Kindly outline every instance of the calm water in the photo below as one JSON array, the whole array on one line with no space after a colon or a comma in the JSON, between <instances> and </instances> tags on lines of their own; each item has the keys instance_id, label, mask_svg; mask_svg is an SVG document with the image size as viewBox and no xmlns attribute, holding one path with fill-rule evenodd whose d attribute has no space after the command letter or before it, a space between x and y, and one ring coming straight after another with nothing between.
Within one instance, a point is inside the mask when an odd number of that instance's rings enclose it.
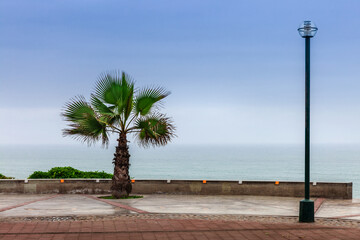
<instances>
[{"instance_id":1,"label":"calm water","mask_svg":"<svg viewBox=\"0 0 360 240\"><path fill-rule=\"evenodd\" d=\"M299 145L248 145L226 146L199 146L171 145L166 147L158 148L141 149L136 146L131 147L131 162L130 175L138 179L176 179L241 180L272 180L303 181L304 171L304 155L303 146ZM39 170L46 171L55 166L71 166L83 170L103 170L112 174L112 162L114 147L104 149L98 146L89 148L85 145L75 144L71 146L0 146L0 173L20 179L26 178L34 171ZM353 182L354 198L360 198L360 146L340 145L313 145L311 156L311 181L344 182Z\"/></svg>"}]
</instances>

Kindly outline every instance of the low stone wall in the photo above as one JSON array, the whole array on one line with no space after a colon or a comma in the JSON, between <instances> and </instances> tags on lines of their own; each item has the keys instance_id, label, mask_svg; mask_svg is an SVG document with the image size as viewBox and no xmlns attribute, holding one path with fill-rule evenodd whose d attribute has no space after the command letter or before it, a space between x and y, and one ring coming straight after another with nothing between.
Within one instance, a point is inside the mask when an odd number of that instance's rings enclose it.
<instances>
[{"instance_id":1,"label":"low stone wall","mask_svg":"<svg viewBox=\"0 0 360 240\"><path fill-rule=\"evenodd\" d=\"M137 194L186 194L209 195L245 195L268 196L299 197L304 197L304 182L284 182L262 181L207 181L205 182L197 180L137 180L133 182L133 189L132 193ZM111 180L107 179L64 179L63 182L59 179L50 179L7 180L0 180L0 193L28 193L39 194L54 193L71 194L75 193L84 194L105 194L110 193ZM352 183L336 183L318 182L316 183L311 183L310 189L311 197L331 198L342 199L352 199Z\"/></svg>"}]
</instances>

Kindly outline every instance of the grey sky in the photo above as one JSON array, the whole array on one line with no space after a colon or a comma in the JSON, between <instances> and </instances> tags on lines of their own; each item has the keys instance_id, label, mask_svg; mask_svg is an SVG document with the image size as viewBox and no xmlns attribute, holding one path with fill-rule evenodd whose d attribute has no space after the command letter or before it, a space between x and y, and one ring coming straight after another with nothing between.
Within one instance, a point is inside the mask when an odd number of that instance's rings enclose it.
<instances>
[{"instance_id":1,"label":"grey sky","mask_svg":"<svg viewBox=\"0 0 360 240\"><path fill-rule=\"evenodd\" d=\"M360 143L359 82L360 31L356 27L360 25L360 1L258 1L40 1L3 0L0 5L0 144L79 144L73 140L61 137L61 130L65 125L60 116L60 109L69 98L81 94L88 98L99 74L108 70L121 69L134 77L138 86L161 85L173 92L166 101L164 112L173 117L178 129L176 143L203 143L226 144L249 143L302 143L304 131L304 42L295 30L303 20L313 20L320 30L312 42L312 106L312 141L322 143Z\"/></svg>"}]
</instances>

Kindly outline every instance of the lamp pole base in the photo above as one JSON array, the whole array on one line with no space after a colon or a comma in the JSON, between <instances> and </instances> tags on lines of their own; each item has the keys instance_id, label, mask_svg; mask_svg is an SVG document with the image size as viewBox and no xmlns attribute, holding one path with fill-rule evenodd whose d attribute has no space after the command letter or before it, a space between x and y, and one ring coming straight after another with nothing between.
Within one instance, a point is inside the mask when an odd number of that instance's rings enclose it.
<instances>
[{"instance_id":1,"label":"lamp pole base","mask_svg":"<svg viewBox=\"0 0 360 240\"><path fill-rule=\"evenodd\" d=\"M314 201L307 199L305 199L300 201L299 221L300 222L314 222Z\"/></svg>"}]
</instances>

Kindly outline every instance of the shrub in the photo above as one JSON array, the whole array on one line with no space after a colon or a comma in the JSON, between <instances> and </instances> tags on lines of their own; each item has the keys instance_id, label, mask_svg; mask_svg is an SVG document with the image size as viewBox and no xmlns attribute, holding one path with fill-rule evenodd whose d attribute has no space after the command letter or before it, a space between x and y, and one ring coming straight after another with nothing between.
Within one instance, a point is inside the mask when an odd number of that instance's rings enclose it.
<instances>
[{"instance_id":1,"label":"shrub","mask_svg":"<svg viewBox=\"0 0 360 240\"><path fill-rule=\"evenodd\" d=\"M36 171L35 172L31 174L28 178L33 179L37 179L50 178L50 176L48 172Z\"/></svg>"},{"instance_id":2,"label":"shrub","mask_svg":"<svg viewBox=\"0 0 360 240\"><path fill-rule=\"evenodd\" d=\"M81 171L73 168L71 167L54 167L48 171L50 178L56 178L54 179L61 178L83 178L83 175Z\"/></svg>"},{"instance_id":3,"label":"shrub","mask_svg":"<svg viewBox=\"0 0 360 240\"><path fill-rule=\"evenodd\" d=\"M4 175L0 173L0 179L15 179L13 177L9 177L5 176Z\"/></svg>"},{"instance_id":4,"label":"shrub","mask_svg":"<svg viewBox=\"0 0 360 240\"><path fill-rule=\"evenodd\" d=\"M51 169L48 172L36 171L27 178L32 179L42 179L46 178L53 179L57 179L76 178L112 178L113 175L105 172L103 170L102 172L96 171L81 171L77 169L70 167L55 167Z\"/></svg>"}]
</instances>

